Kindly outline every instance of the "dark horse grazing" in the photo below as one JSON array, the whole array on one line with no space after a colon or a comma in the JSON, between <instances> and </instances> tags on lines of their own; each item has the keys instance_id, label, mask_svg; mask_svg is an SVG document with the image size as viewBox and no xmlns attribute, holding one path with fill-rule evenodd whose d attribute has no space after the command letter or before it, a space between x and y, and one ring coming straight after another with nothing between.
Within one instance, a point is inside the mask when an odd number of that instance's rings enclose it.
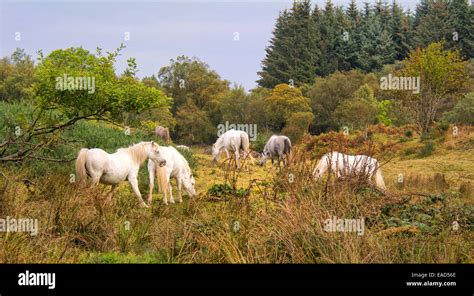
<instances>
[{"instance_id":1,"label":"dark horse grazing","mask_svg":"<svg viewBox=\"0 0 474 296\"><path fill-rule=\"evenodd\" d=\"M155 129L155 135L159 137L167 144L171 143L170 142L170 140L169 129L161 126L157 126Z\"/></svg>"}]
</instances>

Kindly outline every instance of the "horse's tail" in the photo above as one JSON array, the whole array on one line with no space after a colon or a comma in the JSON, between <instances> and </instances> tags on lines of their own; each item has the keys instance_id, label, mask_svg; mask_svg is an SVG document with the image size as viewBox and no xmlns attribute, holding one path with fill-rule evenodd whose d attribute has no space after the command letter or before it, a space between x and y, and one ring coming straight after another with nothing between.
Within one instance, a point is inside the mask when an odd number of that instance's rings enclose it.
<instances>
[{"instance_id":1,"label":"horse's tail","mask_svg":"<svg viewBox=\"0 0 474 296\"><path fill-rule=\"evenodd\" d=\"M375 180L376 186L380 189L385 191L386 190L386 186L384 181L381 169L377 161L375 161L376 168L375 175Z\"/></svg>"},{"instance_id":2,"label":"horse's tail","mask_svg":"<svg viewBox=\"0 0 474 296\"><path fill-rule=\"evenodd\" d=\"M75 163L76 175L78 182L80 183L85 181L87 177L87 173L85 165L87 157L88 151L89 149L84 148L79 151L79 153Z\"/></svg>"},{"instance_id":3,"label":"horse's tail","mask_svg":"<svg viewBox=\"0 0 474 296\"><path fill-rule=\"evenodd\" d=\"M246 133L242 133L240 137L241 139L241 148L244 152L245 158L248 157L250 157L253 164L254 164L254 159L250 152L250 143L248 135Z\"/></svg>"},{"instance_id":4,"label":"horse's tail","mask_svg":"<svg viewBox=\"0 0 474 296\"><path fill-rule=\"evenodd\" d=\"M161 192L165 192L165 189L166 191L168 187L167 174L167 169L166 165L161 167L160 166L155 164L156 170L156 175L158 186Z\"/></svg>"}]
</instances>

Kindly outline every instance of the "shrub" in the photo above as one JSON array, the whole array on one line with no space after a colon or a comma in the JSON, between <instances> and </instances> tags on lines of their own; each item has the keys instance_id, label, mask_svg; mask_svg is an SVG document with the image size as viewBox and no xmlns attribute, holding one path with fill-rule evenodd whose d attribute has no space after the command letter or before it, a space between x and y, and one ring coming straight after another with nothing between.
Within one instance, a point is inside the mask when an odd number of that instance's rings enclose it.
<instances>
[{"instance_id":1,"label":"shrub","mask_svg":"<svg viewBox=\"0 0 474 296\"><path fill-rule=\"evenodd\" d=\"M262 152L266 143L271 136L271 132L258 132L257 135L257 137L255 141L251 142L251 149L260 153L261 152Z\"/></svg>"},{"instance_id":2,"label":"shrub","mask_svg":"<svg viewBox=\"0 0 474 296\"><path fill-rule=\"evenodd\" d=\"M432 155L435 149L433 142L429 141L430 142L426 142L424 146L422 147L418 153L418 156L421 157L426 157Z\"/></svg>"},{"instance_id":3,"label":"shrub","mask_svg":"<svg viewBox=\"0 0 474 296\"><path fill-rule=\"evenodd\" d=\"M405 137L410 138L413 136L413 132L410 130L406 130L404 133Z\"/></svg>"},{"instance_id":4,"label":"shrub","mask_svg":"<svg viewBox=\"0 0 474 296\"><path fill-rule=\"evenodd\" d=\"M474 124L474 91L465 95L455 106L452 110L443 114L443 120L452 123L457 123Z\"/></svg>"},{"instance_id":5,"label":"shrub","mask_svg":"<svg viewBox=\"0 0 474 296\"><path fill-rule=\"evenodd\" d=\"M447 131L449 128L449 122L444 120L442 120L442 121L438 123L439 130L440 128L443 131Z\"/></svg>"}]
</instances>

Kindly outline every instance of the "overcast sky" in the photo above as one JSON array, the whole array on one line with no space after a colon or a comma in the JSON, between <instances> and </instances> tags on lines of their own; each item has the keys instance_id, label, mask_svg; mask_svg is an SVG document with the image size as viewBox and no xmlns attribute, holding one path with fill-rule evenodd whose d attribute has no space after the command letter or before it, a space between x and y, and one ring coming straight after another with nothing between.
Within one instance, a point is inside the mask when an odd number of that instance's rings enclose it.
<instances>
[{"instance_id":1,"label":"overcast sky","mask_svg":"<svg viewBox=\"0 0 474 296\"><path fill-rule=\"evenodd\" d=\"M180 55L194 56L205 62L224 79L243 86L248 90L255 87L260 64L265 55L265 49L268 44L279 11L291 7L293 1L245 1L241 0L227 1L103 1L12 1L0 0L1 34L0 56L10 55L18 46L36 58L36 51L40 49L46 54L55 49L80 46L95 52L96 46L108 50L113 50L123 43L127 46L117 64L117 72L121 73L126 65L125 60L130 57L136 57L140 77L156 74L160 68L169 64L169 60ZM418 1L401 0L402 7L414 9ZM323 7L326 0L312 0L313 4ZM351 0L332 1L337 5L347 5ZM359 8L363 7L363 0L358 0ZM130 40L123 41L128 31Z\"/></svg>"}]
</instances>

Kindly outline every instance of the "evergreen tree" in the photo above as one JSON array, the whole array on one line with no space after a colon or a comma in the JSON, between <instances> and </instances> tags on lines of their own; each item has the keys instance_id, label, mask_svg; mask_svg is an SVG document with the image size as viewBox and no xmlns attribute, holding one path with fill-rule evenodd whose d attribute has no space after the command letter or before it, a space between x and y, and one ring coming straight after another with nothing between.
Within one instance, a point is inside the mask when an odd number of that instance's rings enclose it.
<instances>
[{"instance_id":1,"label":"evergreen tree","mask_svg":"<svg viewBox=\"0 0 474 296\"><path fill-rule=\"evenodd\" d=\"M407 55L411 48L411 29L410 25L409 16L404 15L401 7L394 1L392 2L391 13L390 18L388 26L388 31L392 39L394 48L394 60L402 60Z\"/></svg>"},{"instance_id":2,"label":"evergreen tree","mask_svg":"<svg viewBox=\"0 0 474 296\"><path fill-rule=\"evenodd\" d=\"M266 56L262 63L262 71L258 73L261 78L257 82L260 86L268 88L273 88L274 85L281 83L286 82L290 79L291 73L289 73L290 65L287 56L288 46L287 41L289 32L288 31L288 26L290 15L288 11L284 10L279 16L276 23L275 28L273 32L273 36L270 41L270 45L266 49Z\"/></svg>"},{"instance_id":3,"label":"evergreen tree","mask_svg":"<svg viewBox=\"0 0 474 296\"><path fill-rule=\"evenodd\" d=\"M299 85L312 82L316 71L317 61L319 54L318 46L319 36L319 30L314 24L311 15L311 5L309 0L294 3L290 11L285 10L279 17L269 46L266 50L266 56L262 64L262 71L258 73L261 78L257 81L259 85L263 87L272 88L276 85L282 83L288 83L293 81L295 85Z\"/></svg>"},{"instance_id":4,"label":"evergreen tree","mask_svg":"<svg viewBox=\"0 0 474 296\"><path fill-rule=\"evenodd\" d=\"M448 25L449 29L448 34L446 37L448 46L453 49L459 49L464 58L469 58L474 57L474 7L469 5L467 0L453 0L449 3L448 10L449 14Z\"/></svg>"},{"instance_id":5,"label":"evergreen tree","mask_svg":"<svg viewBox=\"0 0 474 296\"><path fill-rule=\"evenodd\" d=\"M343 25L343 31L341 36L339 36L337 46L337 50L339 58L338 66L338 70L345 71L349 71L357 66L358 54L360 47L360 32L359 27L361 20L359 12L357 8L355 0L351 0L351 2L346 11L346 17L339 16Z\"/></svg>"},{"instance_id":6,"label":"evergreen tree","mask_svg":"<svg viewBox=\"0 0 474 296\"><path fill-rule=\"evenodd\" d=\"M426 8L424 4L417 7L417 12L415 16L415 24L417 22L415 38L415 43L416 47L425 47L434 42L441 41L445 39L448 34L452 34L449 29L448 22L448 6L446 0L428 2L427 11L425 11Z\"/></svg>"},{"instance_id":7,"label":"evergreen tree","mask_svg":"<svg viewBox=\"0 0 474 296\"><path fill-rule=\"evenodd\" d=\"M336 47L338 35L337 24L335 8L331 0L327 0L322 16L320 27L321 40L320 45L321 55L319 61L317 70L317 74L321 76L325 76L333 72L338 69Z\"/></svg>"}]
</instances>

